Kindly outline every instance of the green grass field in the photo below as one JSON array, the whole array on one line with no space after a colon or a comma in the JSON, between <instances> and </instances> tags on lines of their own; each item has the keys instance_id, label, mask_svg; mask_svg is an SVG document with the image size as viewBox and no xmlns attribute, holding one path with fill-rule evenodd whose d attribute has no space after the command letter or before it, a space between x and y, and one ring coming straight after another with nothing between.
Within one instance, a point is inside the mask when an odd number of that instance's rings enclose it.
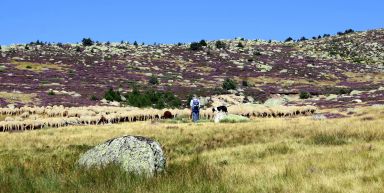
<instances>
[{"instance_id":1,"label":"green grass field","mask_svg":"<svg viewBox=\"0 0 384 193\"><path fill-rule=\"evenodd\" d=\"M10 133L0 133L0 192L149 192L291 192L346 192L383 192L384 182L384 108L360 108L354 117L316 121L309 117L289 118L275 118L255 119L249 122L215 124L207 121L197 124L177 122L141 122L99 126L81 126ZM109 139L124 135L139 135L154 138L162 144L167 156L167 171L152 178L145 178L126 174L115 164L99 170L86 170L78 167L76 163L80 155L92 147Z\"/></svg>"}]
</instances>

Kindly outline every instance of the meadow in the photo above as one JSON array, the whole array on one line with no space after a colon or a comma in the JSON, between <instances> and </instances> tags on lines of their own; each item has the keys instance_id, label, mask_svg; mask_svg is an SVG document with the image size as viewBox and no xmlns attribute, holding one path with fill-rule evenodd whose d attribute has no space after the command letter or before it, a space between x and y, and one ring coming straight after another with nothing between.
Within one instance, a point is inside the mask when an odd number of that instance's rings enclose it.
<instances>
[{"instance_id":1,"label":"meadow","mask_svg":"<svg viewBox=\"0 0 384 193\"><path fill-rule=\"evenodd\" d=\"M225 123L215 124L209 121L203 121L197 124L174 121L157 121L131 122L109 125L72 126L60 128L46 128L32 131L0 133L0 192L149 192L316 192L381 192L384 185L384 107L357 108L353 115L343 118L319 120L314 120L311 116L282 118L253 118L250 122L238 123ZM165 173L159 174L152 178L147 178L126 174L118 166L112 165L102 169L85 170L76 164L80 155L92 147L109 139L124 135L138 135L153 138L161 143L167 156L167 168Z\"/></svg>"}]
</instances>

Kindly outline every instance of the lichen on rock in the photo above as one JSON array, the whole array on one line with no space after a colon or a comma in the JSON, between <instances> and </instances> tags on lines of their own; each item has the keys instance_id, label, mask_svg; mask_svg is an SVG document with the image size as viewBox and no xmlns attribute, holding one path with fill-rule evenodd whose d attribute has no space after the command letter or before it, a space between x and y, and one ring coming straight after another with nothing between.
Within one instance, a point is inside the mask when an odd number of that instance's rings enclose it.
<instances>
[{"instance_id":1,"label":"lichen on rock","mask_svg":"<svg viewBox=\"0 0 384 193\"><path fill-rule=\"evenodd\" d=\"M121 166L127 172L136 174L141 175L152 176L156 173L164 171L165 167L166 160L164 156L162 149L159 143L151 139L139 136L125 136L106 141L105 143L98 145L92 149L86 152L78 161L79 165L83 166L87 168L94 167L101 167L105 166L109 164L117 164Z\"/></svg>"}]
</instances>

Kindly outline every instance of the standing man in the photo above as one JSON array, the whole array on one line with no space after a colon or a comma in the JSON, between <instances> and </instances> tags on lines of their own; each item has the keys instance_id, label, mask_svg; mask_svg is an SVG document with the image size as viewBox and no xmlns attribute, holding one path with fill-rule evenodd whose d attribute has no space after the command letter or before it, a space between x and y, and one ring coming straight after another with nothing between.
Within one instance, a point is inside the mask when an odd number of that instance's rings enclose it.
<instances>
[{"instance_id":1,"label":"standing man","mask_svg":"<svg viewBox=\"0 0 384 193\"><path fill-rule=\"evenodd\" d=\"M192 113L192 118L193 122L197 123L196 122L200 119L199 118L200 102L196 95L194 95L192 100L190 101L190 105Z\"/></svg>"}]
</instances>

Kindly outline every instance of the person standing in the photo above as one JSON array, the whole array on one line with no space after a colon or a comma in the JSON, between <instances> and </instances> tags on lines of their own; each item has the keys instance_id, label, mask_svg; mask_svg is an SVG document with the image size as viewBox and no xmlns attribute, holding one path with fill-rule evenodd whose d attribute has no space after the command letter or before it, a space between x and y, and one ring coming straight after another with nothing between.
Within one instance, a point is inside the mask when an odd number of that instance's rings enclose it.
<instances>
[{"instance_id":1,"label":"person standing","mask_svg":"<svg viewBox=\"0 0 384 193\"><path fill-rule=\"evenodd\" d=\"M190 102L190 105L192 113L192 118L193 122L195 122L196 123L199 119L200 103L200 102L196 95L195 94Z\"/></svg>"}]
</instances>

